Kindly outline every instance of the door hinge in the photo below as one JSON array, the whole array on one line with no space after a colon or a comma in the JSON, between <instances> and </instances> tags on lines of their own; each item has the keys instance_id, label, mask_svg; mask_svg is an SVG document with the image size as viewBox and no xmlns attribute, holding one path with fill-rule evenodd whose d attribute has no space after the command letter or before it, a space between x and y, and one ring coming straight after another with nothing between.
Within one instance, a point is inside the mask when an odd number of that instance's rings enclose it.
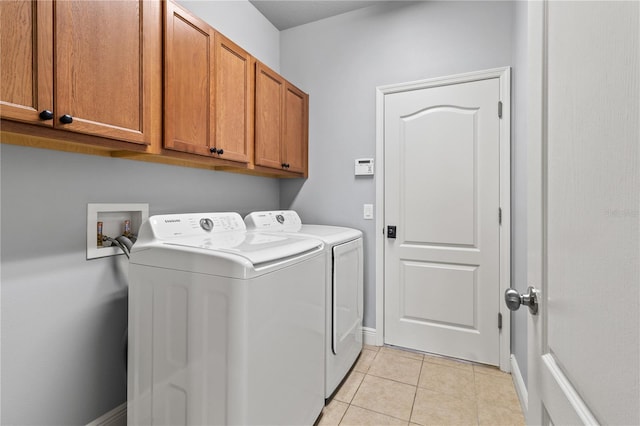
<instances>
[{"instance_id":1,"label":"door hinge","mask_svg":"<svg viewBox=\"0 0 640 426\"><path fill-rule=\"evenodd\" d=\"M502 118L502 115L503 105L501 101L499 101L498 104L498 117L501 118Z\"/></svg>"},{"instance_id":2,"label":"door hinge","mask_svg":"<svg viewBox=\"0 0 640 426\"><path fill-rule=\"evenodd\" d=\"M502 328L502 314L500 313L498 313L498 329L501 330Z\"/></svg>"},{"instance_id":3,"label":"door hinge","mask_svg":"<svg viewBox=\"0 0 640 426\"><path fill-rule=\"evenodd\" d=\"M499 225L503 224L502 223L502 210L503 209L499 208L499 215L498 213L499 219Z\"/></svg>"}]
</instances>

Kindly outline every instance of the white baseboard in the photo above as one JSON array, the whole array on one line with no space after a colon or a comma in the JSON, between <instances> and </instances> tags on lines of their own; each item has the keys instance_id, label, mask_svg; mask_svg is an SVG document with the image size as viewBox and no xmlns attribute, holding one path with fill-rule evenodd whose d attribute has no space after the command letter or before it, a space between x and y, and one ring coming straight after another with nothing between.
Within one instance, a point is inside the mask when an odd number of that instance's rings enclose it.
<instances>
[{"instance_id":1,"label":"white baseboard","mask_svg":"<svg viewBox=\"0 0 640 426\"><path fill-rule=\"evenodd\" d=\"M127 403L125 402L106 413L88 424L87 426L127 426Z\"/></svg>"},{"instance_id":2,"label":"white baseboard","mask_svg":"<svg viewBox=\"0 0 640 426\"><path fill-rule=\"evenodd\" d=\"M363 333L363 341L365 345L376 346L376 340L377 332L375 328L366 327L362 327Z\"/></svg>"},{"instance_id":3,"label":"white baseboard","mask_svg":"<svg viewBox=\"0 0 640 426\"><path fill-rule=\"evenodd\" d=\"M525 384L515 356L512 354L510 358L511 362L511 370L512 378L520 403L524 415L527 419L528 405L528 391Z\"/></svg>"}]
</instances>

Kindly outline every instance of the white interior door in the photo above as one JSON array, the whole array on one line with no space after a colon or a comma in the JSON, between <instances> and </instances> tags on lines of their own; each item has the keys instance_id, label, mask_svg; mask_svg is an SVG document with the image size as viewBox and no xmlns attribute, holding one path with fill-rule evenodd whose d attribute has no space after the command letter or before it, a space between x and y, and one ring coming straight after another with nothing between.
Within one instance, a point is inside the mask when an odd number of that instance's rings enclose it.
<instances>
[{"instance_id":1,"label":"white interior door","mask_svg":"<svg viewBox=\"0 0 640 426\"><path fill-rule=\"evenodd\" d=\"M639 224L640 190L640 2L559 2L547 2L531 2L529 8L530 75L529 134L529 284L540 289L540 314L529 317L529 343L528 424L605 424L640 425L640 348L639 334L640 228Z\"/></svg>"},{"instance_id":2,"label":"white interior door","mask_svg":"<svg viewBox=\"0 0 640 426\"><path fill-rule=\"evenodd\" d=\"M500 78L484 78L452 84L443 84L390 93L384 96L384 218L386 226L395 226L395 239L387 235L384 246L384 341L389 344L496 365L500 363L498 316L500 311L500 131L499 102L501 98Z\"/></svg>"}]
</instances>

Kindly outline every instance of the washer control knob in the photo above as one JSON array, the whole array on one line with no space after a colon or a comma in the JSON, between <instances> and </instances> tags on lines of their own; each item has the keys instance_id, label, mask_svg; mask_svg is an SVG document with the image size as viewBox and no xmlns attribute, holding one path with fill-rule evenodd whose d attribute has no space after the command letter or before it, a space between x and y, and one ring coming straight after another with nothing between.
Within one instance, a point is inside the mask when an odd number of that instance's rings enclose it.
<instances>
[{"instance_id":1,"label":"washer control knob","mask_svg":"<svg viewBox=\"0 0 640 426\"><path fill-rule=\"evenodd\" d=\"M200 220L200 224L201 228L208 232L210 232L213 228L213 222L211 219L207 218L203 218Z\"/></svg>"}]
</instances>

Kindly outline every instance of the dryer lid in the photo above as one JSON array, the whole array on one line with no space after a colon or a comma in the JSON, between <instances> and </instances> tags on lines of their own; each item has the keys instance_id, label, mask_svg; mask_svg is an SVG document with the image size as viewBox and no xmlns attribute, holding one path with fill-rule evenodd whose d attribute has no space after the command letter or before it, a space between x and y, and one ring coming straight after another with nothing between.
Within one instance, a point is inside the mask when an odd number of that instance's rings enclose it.
<instances>
[{"instance_id":1,"label":"dryer lid","mask_svg":"<svg viewBox=\"0 0 640 426\"><path fill-rule=\"evenodd\" d=\"M278 233L285 233L302 238L303 237L320 239L327 244L336 244L360 238L362 237L362 232L356 229L338 226L302 224L301 220L297 212L290 210L283 211L270 211L254 212L247 215L244 220L246 226L248 230L254 230L259 232Z\"/></svg>"}]
</instances>

